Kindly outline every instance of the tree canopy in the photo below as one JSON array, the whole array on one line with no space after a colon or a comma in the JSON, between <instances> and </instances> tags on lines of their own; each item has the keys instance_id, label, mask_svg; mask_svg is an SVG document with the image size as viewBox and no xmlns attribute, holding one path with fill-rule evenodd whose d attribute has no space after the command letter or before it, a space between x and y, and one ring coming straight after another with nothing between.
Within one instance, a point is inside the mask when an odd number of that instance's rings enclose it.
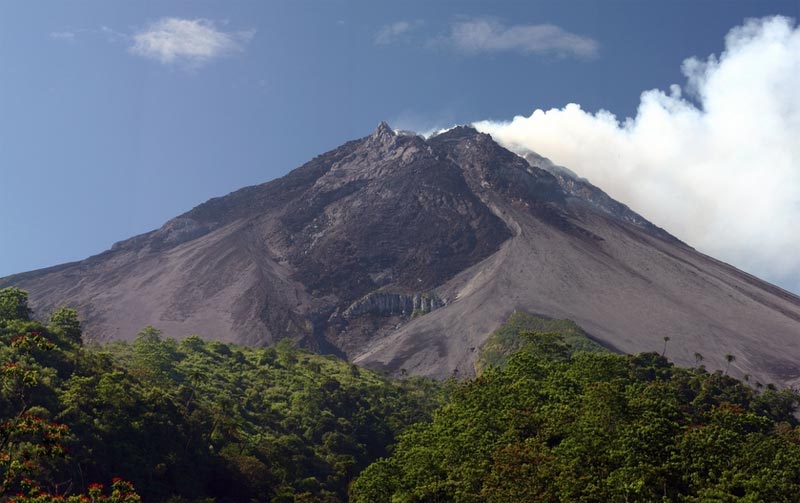
<instances>
[{"instance_id":1,"label":"tree canopy","mask_svg":"<svg viewBox=\"0 0 800 503\"><path fill-rule=\"evenodd\" d=\"M540 319L519 313L487 342L478 378L443 384L416 377L394 381L331 356L316 355L298 349L286 340L270 348L246 348L191 336L178 342L153 327L144 327L130 344L83 345L78 312L66 307L53 312L47 325L32 319L25 291L0 289L0 500L21 503L87 502L136 503L140 501L202 502L459 502L492 503L530 501L555 502L795 502L800 491L800 433L795 416L799 396L791 390L756 389L723 373L675 367L662 354L618 355L604 351L569 321Z\"/></svg>"},{"instance_id":2,"label":"tree canopy","mask_svg":"<svg viewBox=\"0 0 800 503\"><path fill-rule=\"evenodd\" d=\"M447 404L435 412L433 422L417 424L402 434L393 454L370 465L351 486L352 503L448 502L666 502L793 502L800 493L800 434L794 414L798 398L792 390L759 392L722 373L676 367L660 354L621 355L592 352L569 353L556 334L528 334L529 342L501 367L489 368L478 378L460 385Z\"/></svg>"},{"instance_id":3,"label":"tree canopy","mask_svg":"<svg viewBox=\"0 0 800 503\"><path fill-rule=\"evenodd\" d=\"M101 346L82 346L77 312L67 308L57 310L46 325L28 318L27 295L17 289L0 293L6 303L0 319L0 359L2 382L0 418L0 500L20 493L19 502L47 501L59 494L76 499L90 497L97 501L126 501L124 495L139 493L144 501L320 501L337 502L346 500L348 485L366 465L384 455L401 429L429 417L439 398L439 385L416 377L396 382L333 357L307 353L286 342L272 348L245 348L191 337L179 342L169 338L153 327L145 327L131 344L117 343ZM101 492L93 481L106 485L110 493Z\"/></svg>"}]
</instances>

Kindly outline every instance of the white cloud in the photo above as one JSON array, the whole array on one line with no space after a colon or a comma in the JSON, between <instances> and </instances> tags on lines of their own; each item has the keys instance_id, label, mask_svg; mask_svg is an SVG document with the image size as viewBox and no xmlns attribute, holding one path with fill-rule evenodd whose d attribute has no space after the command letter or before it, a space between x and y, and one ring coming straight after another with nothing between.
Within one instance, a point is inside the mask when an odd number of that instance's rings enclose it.
<instances>
[{"instance_id":1,"label":"white cloud","mask_svg":"<svg viewBox=\"0 0 800 503\"><path fill-rule=\"evenodd\" d=\"M486 18L477 18L457 22L451 25L449 33L440 41L462 52L470 54L511 51L526 54L551 54L560 56L593 57L598 53L599 44L592 38L571 33L557 26L549 24L507 26L498 21Z\"/></svg>"},{"instance_id":2,"label":"white cloud","mask_svg":"<svg viewBox=\"0 0 800 503\"><path fill-rule=\"evenodd\" d=\"M213 59L228 56L241 51L244 44L252 38L254 31L226 32L220 31L210 20L198 19L163 18L151 24L145 29L133 35L133 44L130 48L131 53L166 64L183 64L193 68L199 67Z\"/></svg>"},{"instance_id":3,"label":"white cloud","mask_svg":"<svg viewBox=\"0 0 800 503\"><path fill-rule=\"evenodd\" d=\"M76 35L75 32L69 31L59 31L55 32L50 32L49 37L58 40L65 40L70 41L74 40Z\"/></svg>"},{"instance_id":4,"label":"white cloud","mask_svg":"<svg viewBox=\"0 0 800 503\"><path fill-rule=\"evenodd\" d=\"M701 60L692 57L684 62L685 90L697 98L699 107L683 98L680 86L673 85L669 93L658 90L643 91L636 117L621 121L608 111L589 113L572 103L561 109L536 110L528 117L516 117L510 122L478 122L476 126L513 150L531 149L577 172L659 225L700 250L800 293L800 74L800 31L789 18L774 17L748 21L728 33L724 53Z\"/></svg>"},{"instance_id":5,"label":"white cloud","mask_svg":"<svg viewBox=\"0 0 800 503\"><path fill-rule=\"evenodd\" d=\"M404 35L415 29L421 25L421 21L413 21L413 22L403 20L384 26L378 31L375 37L375 45L386 45L397 42Z\"/></svg>"}]
</instances>

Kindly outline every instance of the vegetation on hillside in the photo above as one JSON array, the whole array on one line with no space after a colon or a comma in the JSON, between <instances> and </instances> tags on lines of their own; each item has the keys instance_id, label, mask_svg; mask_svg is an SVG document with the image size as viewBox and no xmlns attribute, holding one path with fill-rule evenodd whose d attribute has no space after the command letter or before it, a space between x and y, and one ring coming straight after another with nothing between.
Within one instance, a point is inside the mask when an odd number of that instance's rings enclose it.
<instances>
[{"instance_id":1,"label":"vegetation on hillside","mask_svg":"<svg viewBox=\"0 0 800 503\"><path fill-rule=\"evenodd\" d=\"M144 501L205 501L344 502L348 485L365 466L384 454L404 427L428 418L438 395L438 384L417 377L395 382L335 358L311 354L284 343L274 348L251 349L190 337L178 343L151 327L144 328L132 344L116 343L101 347L83 347L77 313L65 308L53 314L48 325L30 319L26 293L15 289L0 290L0 364L2 368L0 411L0 502L13 496L19 501L48 501L61 493L100 502L100 481L115 490L130 482Z\"/></svg>"},{"instance_id":2,"label":"vegetation on hillside","mask_svg":"<svg viewBox=\"0 0 800 503\"><path fill-rule=\"evenodd\" d=\"M606 348L591 339L585 331L571 320L553 319L533 315L519 310L513 312L506 322L489 336L481 349L475 364L476 375L480 375L484 369L504 366L510 355L522 349L529 340L520 334L526 333L556 334L561 337L571 353L582 351L595 352L609 352Z\"/></svg>"},{"instance_id":3,"label":"vegetation on hillside","mask_svg":"<svg viewBox=\"0 0 800 503\"><path fill-rule=\"evenodd\" d=\"M800 492L800 433L795 416L799 396L790 390L756 390L720 372L678 368L659 354L617 355L603 351L570 321L544 320L519 312L486 344L481 375L474 380L445 386L418 377L395 382L335 358L306 353L285 342L273 348L245 348L191 337L179 342L164 337L156 328L144 327L134 342L88 347L82 344L77 312L63 308L52 314L47 324L32 320L25 291L0 289L0 501L27 503L243 502L247 501L389 503L432 502L794 502Z\"/></svg>"},{"instance_id":4,"label":"vegetation on hillside","mask_svg":"<svg viewBox=\"0 0 800 503\"><path fill-rule=\"evenodd\" d=\"M800 491L800 434L794 414L799 396L789 390L758 392L721 373L675 367L659 354L621 355L592 352L571 353L558 334L528 334L528 344L512 355L504 366L488 369L477 379L461 384L430 422L421 423L405 431L392 455L369 466L351 486L352 503L456 502L515 503L523 501L560 502L795 502Z\"/></svg>"}]
</instances>

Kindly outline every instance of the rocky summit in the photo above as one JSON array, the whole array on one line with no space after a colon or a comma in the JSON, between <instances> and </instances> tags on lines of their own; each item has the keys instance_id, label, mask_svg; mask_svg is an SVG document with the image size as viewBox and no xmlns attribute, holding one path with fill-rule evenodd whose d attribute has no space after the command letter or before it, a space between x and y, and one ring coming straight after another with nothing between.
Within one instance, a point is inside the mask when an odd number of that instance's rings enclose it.
<instances>
[{"instance_id":1,"label":"rocky summit","mask_svg":"<svg viewBox=\"0 0 800 503\"><path fill-rule=\"evenodd\" d=\"M281 178L208 201L153 231L116 244L109 250L85 260L0 279L0 286L18 286L29 291L35 312L44 313L64 304L78 308L84 319L86 336L97 340L130 339L148 323L177 338L196 333L203 337L260 346L288 337L313 350L340 354L358 363L396 373L401 371L438 377L471 375L478 350L489 335L517 309L546 317L571 319L605 347L622 352L662 351L668 336L667 356L683 365L695 365L699 353L708 368L727 368L726 354L735 356L729 372L787 386L800 381L800 298L692 249L585 180L533 152L521 158L470 127L458 127L429 138L396 132L383 122L372 134L323 154Z\"/></svg>"}]
</instances>

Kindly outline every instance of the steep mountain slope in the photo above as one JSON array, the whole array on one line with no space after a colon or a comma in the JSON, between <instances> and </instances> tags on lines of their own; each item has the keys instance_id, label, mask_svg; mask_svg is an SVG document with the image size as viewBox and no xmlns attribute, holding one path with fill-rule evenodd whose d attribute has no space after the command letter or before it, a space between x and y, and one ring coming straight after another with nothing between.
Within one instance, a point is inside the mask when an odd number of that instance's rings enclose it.
<instances>
[{"instance_id":1,"label":"steep mountain slope","mask_svg":"<svg viewBox=\"0 0 800 503\"><path fill-rule=\"evenodd\" d=\"M549 159L534 152L527 152L523 156L530 165L545 170L556 178L563 189L570 195L589 203L599 210L615 217L620 220L633 224L646 230L651 234L669 241L679 241L675 237L651 223L625 205L613 199L601 189L593 185L588 181L565 167L555 164Z\"/></svg>"},{"instance_id":2,"label":"steep mountain slope","mask_svg":"<svg viewBox=\"0 0 800 503\"><path fill-rule=\"evenodd\" d=\"M731 372L751 374L761 382L793 383L800 375L800 298L699 253L589 184L530 155L527 162L471 128L459 127L426 140L419 136L396 134L383 122L373 134L324 154L278 180L210 200L152 232L117 244L110 250L84 261L0 279L0 285L16 285L29 290L36 310L42 313L65 302L77 306L86 318L87 333L96 338L130 339L142 325L151 323L176 336L193 334L256 345L291 336L312 349L339 353L373 367L437 376L472 374L477 347L516 309L546 316L571 319L609 348L627 352L662 350L665 337L670 337L667 354L679 363L695 364L695 353L702 353L709 368L724 368L726 353L736 356Z\"/></svg>"}]
</instances>

